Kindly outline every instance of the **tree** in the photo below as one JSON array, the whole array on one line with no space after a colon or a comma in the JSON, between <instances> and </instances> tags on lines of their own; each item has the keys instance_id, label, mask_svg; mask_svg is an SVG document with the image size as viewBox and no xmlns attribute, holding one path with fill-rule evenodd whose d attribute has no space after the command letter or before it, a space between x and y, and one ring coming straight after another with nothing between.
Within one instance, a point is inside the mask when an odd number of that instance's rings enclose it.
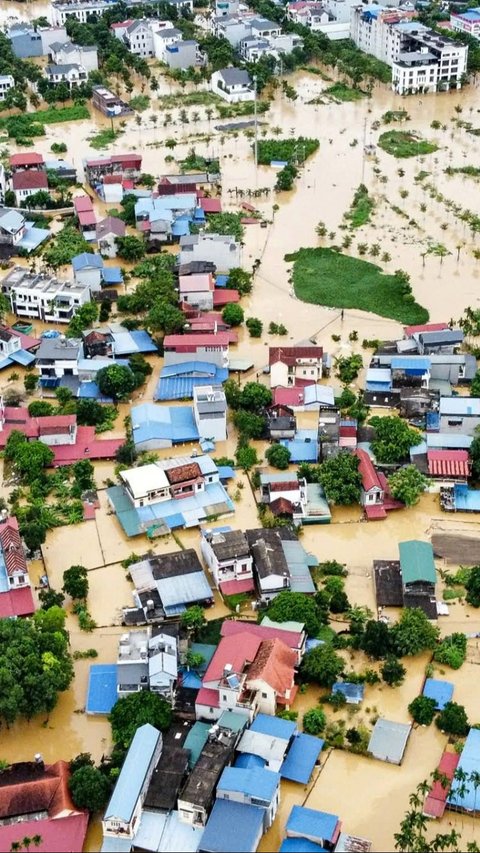
<instances>
[{"instance_id":1,"label":"tree","mask_svg":"<svg viewBox=\"0 0 480 853\"><path fill-rule=\"evenodd\" d=\"M67 331L67 336L75 338L79 338L84 330L90 327L96 320L98 316L98 307L96 303L92 302L89 302L79 307L69 324Z\"/></svg>"},{"instance_id":2,"label":"tree","mask_svg":"<svg viewBox=\"0 0 480 853\"><path fill-rule=\"evenodd\" d=\"M170 334L180 332L184 329L186 321L185 316L179 308L163 299L157 299L152 306L147 315L146 320L146 324L147 328L154 332L158 331L162 331L166 334Z\"/></svg>"},{"instance_id":3,"label":"tree","mask_svg":"<svg viewBox=\"0 0 480 853\"><path fill-rule=\"evenodd\" d=\"M472 464L472 474L476 479L480 479L480 430L477 428L475 432L471 446L469 451Z\"/></svg>"},{"instance_id":4,"label":"tree","mask_svg":"<svg viewBox=\"0 0 480 853\"><path fill-rule=\"evenodd\" d=\"M30 553L32 554L39 550L41 545L45 542L47 529L43 523L39 521L32 521L30 522L25 522L20 524L20 532L27 548Z\"/></svg>"},{"instance_id":5,"label":"tree","mask_svg":"<svg viewBox=\"0 0 480 853\"><path fill-rule=\"evenodd\" d=\"M94 465L88 460L80 460L73 464L73 473L76 482L82 491L95 488L94 477Z\"/></svg>"},{"instance_id":6,"label":"tree","mask_svg":"<svg viewBox=\"0 0 480 853\"><path fill-rule=\"evenodd\" d=\"M426 696L417 696L408 706L408 710L414 721L420 725L430 725L434 718L436 711L436 700Z\"/></svg>"},{"instance_id":7,"label":"tree","mask_svg":"<svg viewBox=\"0 0 480 853\"><path fill-rule=\"evenodd\" d=\"M454 669L459 669L466 659L467 643L466 634L456 632L451 635L445 636L435 649L434 654L434 660L447 665Z\"/></svg>"},{"instance_id":8,"label":"tree","mask_svg":"<svg viewBox=\"0 0 480 853\"><path fill-rule=\"evenodd\" d=\"M284 470L288 468L290 462L291 454L290 450L286 447L280 444L274 444L268 448L265 454L266 458L270 465L280 470Z\"/></svg>"},{"instance_id":9,"label":"tree","mask_svg":"<svg viewBox=\"0 0 480 853\"><path fill-rule=\"evenodd\" d=\"M236 428L245 439L259 439L264 436L266 425L266 420L263 415L240 409L239 411L234 412L233 421Z\"/></svg>"},{"instance_id":10,"label":"tree","mask_svg":"<svg viewBox=\"0 0 480 853\"><path fill-rule=\"evenodd\" d=\"M238 403L238 407L249 411L257 413L270 405L272 401L272 393L270 389L264 385L256 382L247 382L240 394Z\"/></svg>"},{"instance_id":11,"label":"tree","mask_svg":"<svg viewBox=\"0 0 480 853\"><path fill-rule=\"evenodd\" d=\"M470 388L470 395L474 397L480 397L480 372L478 369L471 383Z\"/></svg>"},{"instance_id":12,"label":"tree","mask_svg":"<svg viewBox=\"0 0 480 853\"><path fill-rule=\"evenodd\" d=\"M325 644L316 647L306 654L303 660L301 667L302 678L307 681L313 681L321 686L331 688L338 678L344 671L345 664L343 660L330 645Z\"/></svg>"},{"instance_id":13,"label":"tree","mask_svg":"<svg viewBox=\"0 0 480 853\"><path fill-rule=\"evenodd\" d=\"M462 737L467 735L470 727L468 721L467 715L464 707L454 702L447 702L444 708L437 716L435 722L438 728L442 731L452 735Z\"/></svg>"},{"instance_id":14,"label":"tree","mask_svg":"<svg viewBox=\"0 0 480 853\"><path fill-rule=\"evenodd\" d=\"M202 628L206 621L202 607L198 605L193 605L184 612L181 617L181 621L182 625L193 632L197 632Z\"/></svg>"},{"instance_id":15,"label":"tree","mask_svg":"<svg viewBox=\"0 0 480 853\"><path fill-rule=\"evenodd\" d=\"M350 453L343 451L335 456L325 460L320 467L318 475L318 480L323 487L327 498L330 502L340 505L347 505L358 503L360 499L362 478L358 469L359 465L358 457Z\"/></svg>"},{"instance_id":16,"label":"tree","mask_svg":"<svg viewBox=\"0 0 480 853\"><path fill-rule=\"evenodd\" d=\"M241 296L250 293L252 289L252 275L242 268L232 268L228 274L227 287L229 289L236 289Z\"/></svg>"},{"instance_id":17,"label":"tree","mask_svg":"<svg viewBox=\"0 0 480 853\"><path fill-rule=\"evenodd\" d=\"M134 374L130 368L126 366L115 364L101 369L97 374L97 383L100 390L103 395L116 401L127 398L132 392L136 386Z\"/></svg>"},{"instance_id":18,"label":"tree","mask_svg":"<svg viewBox=\"0 0 480 853\"><path fill-rule=\"evenodd\" d=\"M108 802L111 791L111 785L107 776L94 766L85 765L75 770L68 782L69 789L71 793L73 801L77 808L86 809L90 812L98 812L103 811Z\"/></svg>"},{"instance_id":19,"label":"tree","mask_svg":"<svg viewBox=\"0 0 480 853\"><path fill-rule=\"evenodd\" d=\"M365 630L361 642L361 647L368 656L377 659L384 658L389 655L392 649L392 642L390 632L388 625L380 621L370 620L366 623Z\"/></svg>"},{"instance_id":20,"label":"tree","mask_svg":"<svg viewBox=\"0 0 480 853\"><path fill-rule=\"evenodd\" d=\"M54 406L50 403L46 401L42 400L34 400L29 404L28 408L28 412L31 417L38 417L49 416L54 413Z\"/></svg>"},{"instance_id":21,"label":"tree","mask_svg":"<svg viewBox=\"0 0 480 853\"><path fill-rule=\"evenodd\" d=\"M321 625L317 606L314 599L308 596L303 593L284 590L277 595L269 605L267 613L270 619L277 622L296 621L304 623L306 632L310 636L315 637L319 632Z\"/></svg>"},{"instance_id":22,"label":"tree","mask_svg":"<svg viewBox=\"0 0 480 853\"><path fill-rule=\"evenodd\" d=\"M348 384L358 377L359 372L363 365L363 360L361 355L357 354L352 354L351 356L345 357L340 357L335 360L336 372L337 376L343 384Z\"/></svg>"},{"instance_id":23,"label":"tree","mask_svg":"<svg viewBox=\"0 0 480 853\"><path fill-rule=\"evenodd\" d=\"M424 799L431 789L432 783L426 780L417 786L416 791L409 796L409 807L401 823L399 832L394 834L395 844L395 849L404 853L417 853L421 851L425 853L433 853L440 850L445 851L449 850L455 853L461 849L472 851L479 849L474 842L474 847L468 844L462 848L457 845L461 840L459 834L453 829L448 833L438 833L432 836L431 831L431 821L423 814Z\"/></svg>"},{"instance_id":24,"label":"tree","mask_svg":"<svg viewBox=\"0 0 480 853\"><path fill-rule=\"evenodd\" d=\"M65 617L65 613L59 608L52 608L48 611L38 610L34 619L0 619L0 719L9 726L19 717L30 719L38 713L51 712L56 704L59 693L67 689L73 679L73 664L68 650L67 635L63 628Z\"/></svg>"},{"instance_id":25,"label":"tree","mask_svg":"<svg viewBox=\"0 0 480 853\"><path fill-rule=\"evenodd\" d=\"M165 731L170 725L172 717L172 709L165 699L152 692L139 691L117 701L109 716L112 732L112 736L114 743L128 749L138 728L143 725L148 723L161 731Z\"/></svg>"},{"instance_id":26,"label":"tree","mask_svg":"<svg viewBox=\"0 0 480 853\"><path fill-rule=\"evenodd\" d=\"M263 324L261 320L257 318L247 318L246 324L250 337L259 338L261 337L263 329Z\"/></svg>"},{"instance_id":27,"label":"tree","mask_svg":"<svg viewBox=\"0 0 480 853\"><path fill-rule=\"evenodd\" d=\"M23 482L27 483L31 483L40 477L45 468L52 464L54 457L54 453L48 446L39 441L27 442L26 437L20 432L23 440L19 440L16 436L19 431L13 430L7 441L5 451L5 457L11 461L14 465Z\"/></svg>"},{"instance_id":28,"label":"tree","mask_svg":"<svg viewBox=\"0 0 480 853\"><path fill-rule=\"evenodd\" d=\"M240 326L244 321L244 312L241 306L235 303L231 303L226 305L222 312L222 318L225 323L233 327Z\"/></svg>"},{"instance_id":29,"label":"tree","mask_svg":"<svg viewBox=\"0 0 480 853\"><path fill-rule=\"evenodd\" d=\"M415 655L427 649L433 649L437 642L439 632L438 628L430 623L424 611L419 608L405 608L402 612L399 622L391 629L391 635L394 648L399 657Z\"/></svg>"},{"instance_id":30,"label":"tree","mask_svg":"<svg viewBox=\"0 0 480 853\"><path fill-rule=\"evenodd\" d=\"M382 679L390 686L397 686L403 682L406 674L406 669L396 657L389 655L386 659L381 669Z\"/></svg>"},{"instance_id":31,"label":"tree","mask_svg":"<svg viewBox=\"0 0 480 853\"><path fill-rule=\"evenodd\" d=\"M427 480L415 465L411 465L402 468L393 474L388 478L388 482L391 493L395 499L400 500L408 506L413 506L418 503L419 497L425 490L427 484Z\"/></svg>"},{"instance_id":32,"label":"tree","mask_svg":"<svg viewBox=\"0 0 480 853\"><path fill-rule=\"evenodd\" d=\"M325 713L321 707L315 707L317 708L312 708L305 713L303 719L303 731L312 735L319 735L324 731L326 724L326 717Z\"/></svg>"},{"instance_id":33,"label":"tree","mask_svg":"<svg viewBox=\"0 0 480 853\"><path fill-rule=\"evenodd\" d=\"M117 252L118 256L128 262L135 262L141 260L145 254L145 245L143 241L134 236L127 235L123 237L117 237L116 240Z\"/></svg>"},{"instance_id":34,"label":"tree","mask_svg":"<svg viewBox=\"0 0 480 853\"><path fill-rule=\"evenodd\" d=\"M79 565L75 565L64 571L63 576L63 591L69 595L73 600L83 600L87 599L89 586L87 569L84 567Z\"/></svg>"},{"instance_id":35,"label":"tree","mask_svg":"<svg viewBox=\"0 0 480 853\"><path fill-rule=\"evenodd\" d=\"M36 389L38 382L38 376L32 373L27 373L24 378L24 385L26 393L32 393Z\"/></svg>"},{"instance_id":36,"label":"tree","mask_svg":"<svg viewBox=\"0 0 480 853\"><path fill-rule=\"evenodd\" d=\"M65 597L62 592L57 592L52 588L48 588L46 589L42 589L39 593L39 597L41 604L42 609L47 610L53 607L62 607L65 599Z\"/></svg>"},{"instance_id":37,"label":"tree","mask_svg":"<svg viewBox=\"0 0 480 853\"><path fill-rule=\"evenodd\" d=\"M421 435L417 430L410 428L406 422L397 416L387 416L383 417L375 416L370 419L369 424L375 429L375 437L371 444L376 458L380 463L393 463L400 462L409 457L410 448L420 443Z\"/></svg>"},{"instance_id":38,"label":"tree","mask_svg":"<svg viewBox=\"0 0 480 853\"><path fill-rule=\"evenodd\" d=\"M475 566L471 568L464 587L467 589L466 600L470 605L476 608L480 606L480 566Z\"/></svg>"},{"instance_id":39,"label":"tree","mask_svg":"<svg viewBox=\"0 0 480 853\"><path fill-rule=\"evenodd\" d=\"M235 452L235 457L236 463L242 470L247 471L259 462L255 448L254 448L247 444L243 444L238 446Z\"/></svg>"}]
</instances>

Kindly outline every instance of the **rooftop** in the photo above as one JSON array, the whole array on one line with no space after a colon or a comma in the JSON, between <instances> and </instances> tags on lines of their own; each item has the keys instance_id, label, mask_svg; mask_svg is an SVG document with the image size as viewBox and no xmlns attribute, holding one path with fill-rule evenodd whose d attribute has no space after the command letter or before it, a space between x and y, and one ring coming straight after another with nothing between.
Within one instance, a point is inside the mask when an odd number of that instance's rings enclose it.
<instances>
[{"instance_id":1,"label":"rooftop","mask_svg":"<svg viewBox=\"0 0 480 853\"><path fill-rule=\"evenodd\" d=\"M48 190L48 180L46 172L42 170L35 170L25 169L27 170L14 172L12 179L12 186L14 191L30 189L41 190Z\"/></svg>"},{"instance_id":2,"label":"rooftop","mask_svg":"<svg viewBox=\"0 0 480 853\"><path fill-rule=\"evenodd\" d=\"M293 686L294 668L297 661L295 653L279 638L262 641L254 660L248 670L248 680L253 681L257 680L265 682L279 694L282 695Z\"/></svg>"},{"instance_id":3,"label":"rooftop","mask_svg":"<svg viewBox=\"0 0 480 853\"><path fill-rule=\"evenodd\" d=\"M376 758L390 763L399 764L401 763L412 728L411 724L407 724L390 721L380 717L375 724L368 746L368 751Z\"/></svg>"},{"instance_id":4,"label":"rooftop","mask_svg":"<svg viewBox=\"0 0 480 853\"><path fill-rule=\"evenodd\" d=\"M217 799L212 810L200 843L199 850L203 853L254 853L263 831L264 817L264 810L256 806L221 799Z\"/></svg>"},{"instance_id":5,"label":"rooftop","mask_svg":"<svg viewBox=\"0 0 480 853\"><path fill-rule=\"evenodd\" d=\"M220 562L244 556L249 554L249 548L247 539L244 533L240 530L218 531L214 529L209 535L208 540L213 551L216 557Z\"/></svg>"},{"instance_id":6,"label":"rooftop","mask_svg":"<svg viewBox=\"0 0 480 853\"><path fill-rule=\"evenodd\" d=\"M126 822L130 821L143 784L161 735L159 731L149 724L146 724L137 729L118 778L115 788L104 815L105 819L118 819Z\"/></svg>"},{"instance_id":7,"label":"rooftop","mask_svg":"<svg viewBox=\"0 0 480 853\"><path fill-rule=\"evenodd\" d=\"M300 836L312 840L334 844L338 836L340 827L338 816L297 805L292 808L286 824L286 831L287 837L291 836L296 837Z\"/></svg>"},{"instance_id":8,"label":"rooftop","mask_svg":"<svg viewBox=\"0 0 480 853\"><path fill-rule=\"evenodd\" d=\"M433 550L430 543L417 540L413 540L399 543L399 547L400 563L403 583L408 584L420 582L436 583L436 570L433 555Z\"/></svg>"}]
</instances>

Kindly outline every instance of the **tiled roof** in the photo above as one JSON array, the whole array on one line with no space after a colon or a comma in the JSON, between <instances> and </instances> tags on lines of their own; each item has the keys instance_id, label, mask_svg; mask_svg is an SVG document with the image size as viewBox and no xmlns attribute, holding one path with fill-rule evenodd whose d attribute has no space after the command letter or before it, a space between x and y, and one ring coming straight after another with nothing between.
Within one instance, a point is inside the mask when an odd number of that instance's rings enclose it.
<instances>
[{"instance_id":1,"label":"tiled roof","mask_svg":"<svg viewBox=\"0 0 480 853\"><path fill-rule=\"evenodd\" d=\"M26 563L24 550L18 528L18 523L16 517L10 517L7 521L0 525L0 543L3 553L8 576L12 575L16 572L28 573Z\"/></svg>"},{"instance_id":2,"label":"tiled roof","mask_svg":"<svg viewBox=\"0 0 480 853\"><path fill-rule=\"evenodd\" d=\"M219 706L219 691L214 689L202 687L199 691L196 697L195 702L196 705L201 705L214 708Z\"/></svg>"},{"instance_id":3,"label":"tiled roof","mask_svg":"<svg viewBox=\"0 0 480 853\"><path fill-rule=\"evenodd\" d=\"M305 347L300 346L296 347L271 347L269 350L269 364L271 365L280 362L290 366L295 365L298 359L304 358L321 360L323 356L323 349L317 346Z\"/></svg>"},{"instance_id":4,"label":"tiled roof","mask_svg":"<svg viewBox=\"0 0 480 853\"><path fill-rule=\"evenodd\" d=\"M7 618L28 616L35 612L35 605L33 599L31 588L28 586L14 589L4 593L0 593L0 618Z\"/></svg>"},{"instance_id":5,"label":"tiled roof","mask_svg":"<svg viewBox=\"0 0 480 853\"><path fill-rule=\"evenodd\" d=\"M10 156L10 165L13 167L27 166L38 165L43 165L44 161L43 155L35 152L20 152L22 153L17 153Z\"/></svg>"},{"instance_id":6,"label":"tiled roof","mask_svg":"<svg viewBox=\"0 0 480 853\"><path fill-rule=\"evenodd\" d=\"M292 687L294 675L294 667L296 663L296 655L284 642L278 639L263 640L254 661L248 669L248 681L263 680L268 684L278 693L283 694L287 690Z\"/></svg>"},{"instance_id":7,"label":"tiled roof","mask_svg":"<svg viewBox=\"0 0 480 853\"><path fill-rule=\"evenodd\" d=\"M221 629L221 636L231 636L241 634L246 631L259 637L263 640L279 639L292 649L300 647L302 640L302 632L286 631L279 628L272 628L267 626L252 624L236 620L227 619L223 623Z\"/></svg>"},{"instance_id":8,"label":"tiled roof","mask_svg":"<svg viewBox=\"0 0 480 853\"><path fill-rule=\"evenodd\" d=\"M187 346L194 347L217 346L228 347L229 341L229 335L225 332L220 332L215 334L187 334L183 335L175 334L165 336L164 341L164 348L177 348Z\"/></svg>"},{"instance_id":9,"label":"tiled roof","mask_svg":"<svg viewBox=\"0 0 480 853\"><path fill-rule=\"evenodd\" d=\"M25 189L48 189L48 181L46 173L44 171L24 170L26 171L15 172L12 177L12 186L14 191Z\"/></svg>"},{"instance_id":10,"label":"tiled roof","mask_svg":"<svg viewBox=\"0 0 480 853\"><path fill-rule=\"evenodd\" d=\"M232 668L232 673L242 673L247 662L252 663L262 643L261 639L250 633L246 632L242 635L241 644L235 635L222 638L204 676L204 684L211 682L219 681L222 677L224 673L225 665L230 664Z\"/></svg>"},{"instance_id":11,"label":"tiled roof","mask_svg":"<svg viewBox=\"0 0 480 853\"><path fill-rule=\"evenodd\" d=\"M369 455L364 449L356 449L355 454L359 460L359 467L358 469L361 475L363 488L366 492L373 488L377 488L381 490L382 488L377 472Z\"/></svg>"},{"instance_id":12,"label":"tiled roof","mask_svg":"<svg viewBox=\"0 0 480 853\"><path fill-rule=\"evenodd\" d=\"M202 476L199 464L194 462L186 465L181 465L177 467L165 470L167 478L172 485L195 479Z\"/></svg>"}]
</instances>

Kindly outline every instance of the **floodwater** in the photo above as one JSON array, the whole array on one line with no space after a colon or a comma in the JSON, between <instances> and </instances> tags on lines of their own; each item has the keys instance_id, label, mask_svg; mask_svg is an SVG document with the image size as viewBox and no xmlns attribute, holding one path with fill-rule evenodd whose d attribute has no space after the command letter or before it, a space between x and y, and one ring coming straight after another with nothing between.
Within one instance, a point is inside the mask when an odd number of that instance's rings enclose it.
<instances>
[{"instance_id":1,"label":"floodwater","mask_svg":"<svg viewBox=\"0 0 480 853\"><path fill-rule=\"evenodd\" d=\"M477 124L479 90L473 86L462 92L403 99L381 86L375 87L372 98L348 104L308 105L327 85L318 77L301 71L288 80L299 94L294 104L277 91L270 112L260 118L264 129L281 127L284 134L312 136L320 139L320 149L306 164L292 193L274 195L275 174L269 167L254 168L250 138L243 133L219 134L201 106L188 108L190 123L182 126L178 109L160 110L152 92L151 106L139 119L126 118L122 134L107 151L141 150L144 171L157 176L176 170L164 141L175 137L174 159L182 159L193 146L200 155L218 156L221 162L223 209L236 209L235 190L269 189L257 199L249 198L271 223L265 230L256 225L246 227L242 261L247 268L260 259L253 293L243 301L247 316L284 324L289 329L286 339L266 335L254 341L241 330L235 356L252 359L255 368L246 378L254 378L268 361L268 344L289 343L313 337L333 355L362 349L347 338L356 329L359 339L390 338L402 332L398 323L358 311L346 311L342 322L338 311L301 303L292 294L285 254L304 246L320 245L314 229L320 221L335 235L320 244L340 243L346 233L338 229L360 182L365 183L377 203L372 223L354 233L350 253L355 256L358 242L377 243L392 257L385 270L405 269L410 275L416 299L428 308L433 321L458 317L467 305L478 307L479 265L469 230L413 179L420 169L443 196L480 215L478 185L470 178L446 177L444 168L478 163L478 138L457 127L452 120L459 117ZM286 818L294 802L340 813L347 831L373 839L374 849L392 849L393 835L408 804L408 795L437 765L446 740L434 727L414 730L401 768L337 750L324 755L320 774L306 790L291 783L283 784L280 815L259 849L278 850ZM121 563L133 551L142 555L150 546L156 554L199 545L199 531L191 530L150 543L145 539L127 540L106 502L105 485L115 477L113 462L95 464L101 506L94 521L49 532L43 551L44 562L31 566L34 581L46 570L54 587L61 587L63 570L76 562L89 568L89 608L99 627L89 635L79 631L76 618L69 613L68 624L72 650L98 649L98 662L113 662L116 657L121 607L132 603L132 589ZM361 520L359 509L334 508L332 524L305 528L302 543L321 560L337 559L349 567L346 589L351 602L375 610L372 574L373 558L397 558L399 541L412 538L428 540L434 530L458 530L478 523L468 516L442 516L436 495L426 495L414 509L391 513L385 521L370 525ZM0 758L26 761L40 750L48 761L89 750L97 760L111 745L107 720L86 717L84 710L90 660L75 662L76 679L48 719L40 718L0 730ZM406 108L412 119L401 125L437 142L440 150L426 157L396 160L378 149L378 164L363 158L364 141L375 144L380 131L372 128L386 110ZM408 678L400 688L367 687L365 705L353 719L369 725L376 714L407 722L407 705L421 690L427 660L422 657L408 663ZM82 172L82 159L99 153L89 145L89 137L111 123L93 109L89 120L47 128L46 136L35 141L35 149L47 156L53 141L66 141L66 157ZM474 640L469 645L469 660L459 672L436 673L455 682L455 699L465 705L472 720L477 720L479 651ZM256 504L247 477L241 474L228 489L235 502L235 517L211 525L228 524L243 529L258 525ZM458 602L449 604L450 615L438 620L442 633L480 630L478 612ZM47 14L48 4L40 2L22 4L0 1L0 24ZM446 832L450 823L463 831L465 842L474 836L473 821L447 815L438 828ZM151 401L162 361L152 357L154 374L134 400ZM318 702L320 690L311 688L294 703L300 715ZM429 242L444 244L451 253L443 260L428 256L423 266L422 255ZM236 441L232 427L227 441L218 446L215 455L233 457ZM85 849L100 850L99 826L93 823ZM229 612L215 593L215 605L205 614L212 619ZM121 405L113 434L121 434L129 406ZM172 92L172 84L155 69L160 95ZM159 457L182 455L193 449L189 446L159 452ZM314 415L300 415L301 426L313 426ZM429 126L434 118L447 128L433 131ZM351 664L357 669L366 663L357 657ZM2 375L1 387L9 386L8 375ZM162 126L167 114L173 119L167 127ZM8 143L10 154L17 150L15 143ZM112 205L98 205L99 214ZM388 795L388 809L379 812ZM266 447L258 443L259 456ZM332 334L342 337L334 344Z\"/></svg>"}]
</instances>

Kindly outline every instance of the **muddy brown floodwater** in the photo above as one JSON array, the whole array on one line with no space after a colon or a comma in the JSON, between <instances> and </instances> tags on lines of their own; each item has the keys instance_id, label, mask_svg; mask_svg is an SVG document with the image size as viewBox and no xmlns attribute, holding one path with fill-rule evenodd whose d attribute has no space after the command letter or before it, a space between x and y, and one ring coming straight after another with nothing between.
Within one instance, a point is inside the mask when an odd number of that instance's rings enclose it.
<instances>
[{"instance_id":1,"label":"muddy brown floodwater","mask_svg":"<svg viewBox=\"0 0 480 853\"><path fill-rule=\"evenodd\" d=\"M338 311L301 303L292 294L285 254L304 246L320 245L314 229L321 220L335 236L330 242L342 242L339 227L361 180L377 202L373 221L356 232L349 252L355 256L358 242L379 243L392 260L382 266L389 272L401 267L410 274L416 299L428 309L433 321L458 317L468 304L478 308L480 267L469 231L414 178L421 169L440 194L480 215L478 184L470 178L448 177L444 168L478 163L479 140L451 122L458 115L475 125L478 117L478 88L471 86L460 92L404 99L377 85L371 98L346 104L308 105L328 85L318 77L301 71L289 78L299 97L293 103L277 92L268 114L261 116L262 129L281 127L284 134L318 137L321 148L305 165L293 191L276 196L273 191L276 175L269 167L254 168L250 140L243 132L219 134L201 106L189 108L190 124L180 125L179 107L160 111L154 95L138 127L134 117L126 119L122 134L107 151L139 150L143 157L143 170L157 176L174 170L164 141L176 137L175 159L182 159L193 146L199 154L220 157L224 210L236 209L235 192L269 187L270 193L252 201L270 223L265 230L256 225L246 227L242 262L248 269L257 258L261 262L252 294L244 300L246 315L287 325L288 338L266 336L253 341L240 329L237 356L252 359L255 368L246 378L268 379L260 371L268 363L268 344L314 338L333 355L354 350L369 355L347 339L351 331L358 330L358 339L391 338L402 332L398 323L358 311L346 311L342 323ZM411 791L436 768L447 739L435 727L414 729L401 768L336 750L323 754L320 771L307 788L283 783L279 816L259 846L262 851L278 849L290 807L297 802L340 814L347 830L372 839L375 850L390 850ZM43 551L43 561L31 565L34 582L47 570L53 586L60 588L64 569L77 562L89 568L89 608L99 627L90 634L81 633L75 616L67 616L72 650L97 649L99 663L116 660L121 608L132 603L132 588L120 563L133 551L143 553L148 547L147 539L127 540L107 505L104 484L115 476L113 463L95 464L101 506L94 521L49 532ZM305 528L303 544L321 560L338 559L349 567L346 589L351 602L375 610L372 575L373 558L397 558L399 541L412 538L429 540L434 530L470 530L478 524L468 516L447 517L440 513L437 495L425 495L416 508L389 514L386 521L376 524L363 523L358 509L335 508L331 525ZM0 759L28 760L39 750L49 762L88 750L97 760L111 748L107 719L87 717L84 712L89 660L75 662L75 681L51 715L0 730ZM378 166L384 179L373 171L377 164L363 158L364 140L375 144L381 131L372 128L386 110L405 108L411 118L401 126L436 142L440 150L428 156L398 161L378 149ZM351 718L369 725L377 714L401 721L408 720L407 704L421 691L427 659L407 661L408 677L401 688L367 687L364 707ZM83 175L82 159L97 154L88 138L111 123L92 109L89 120L46 128L46 136L35 140L35 149L47 156L52 142L61 138L68 146L66 156ZM455 699L465 705L471 721L478 721L480 652L475 641L470 641L468 662L458 672L436 673L455 682ZM217 522L244 529L258 524L255 502L247 478L240 474L229 490L235 501L235 517ZM480 631L480 613L457 601L439 621L441 633ZM47 2L20 3L1 0L0 25L48 14ZM199 531L189 530L152 544L155 553L199 546ZM473 820L448 814L434 829L459 828L466 842L480 835ZM134 401L151 401L163 360L152 357L153 375ZM318 702L319 690L311 688L294 703L299 716ZM429 243L443 243L451 254L443 260L429 256L423 266L422 255ZM216 454L232 458L237 440L232 428L227 441L216 447ZM85 849L98 852L102 840L98 824L91 826ZM208 619L226 615L228 610L216 594ZM121 405L113 434L121 435L128 405ZM159 96L175 91L173 84L159 75ZM190 445L159 452L161 457L190 453ZM314 414L299 417L301 427L314 426ZM1 390L11 384L5 371L0 382ZM429 127L434 119L441 123L439 131ZM171 125L163 126L165 114L171 115ZM358 669L364 663L358 658L350 663ZM152 112L159 113L156 127L151 120ZM1 494L6 497L10 487L3 483ZM111 206L98 205L99 215ZM331 334L340 335L340 342L333 343ZM266 445L257 443L260 457ZM43 324L34 323L37 335ZM355 384L361 388L363 372ZM8 143L10 153L18 148Z\"/></svg>"}]
</instances>

